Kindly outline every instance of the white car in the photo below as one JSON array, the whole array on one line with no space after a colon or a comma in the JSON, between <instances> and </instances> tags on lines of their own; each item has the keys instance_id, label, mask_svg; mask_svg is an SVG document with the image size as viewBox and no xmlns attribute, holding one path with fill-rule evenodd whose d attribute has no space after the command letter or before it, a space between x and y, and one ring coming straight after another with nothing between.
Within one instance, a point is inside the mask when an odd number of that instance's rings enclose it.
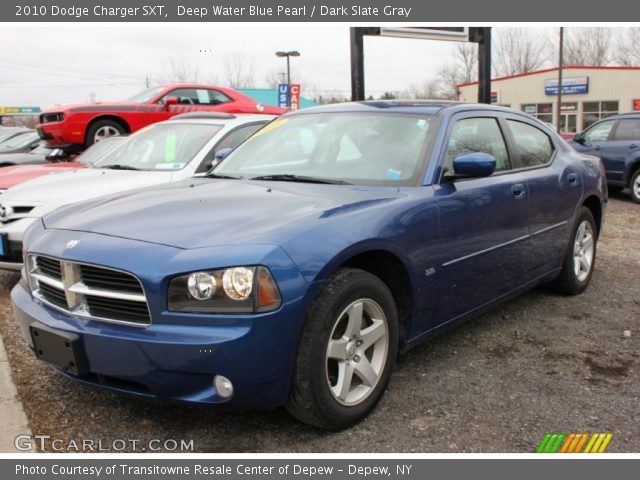
<instances>
[{"instance_id":1,"label":"white car","mask_svg":"<svg viewBox=\"0 0 640 480\"><path fill-rule=\"evenodd\" d=\"M153 124L131 135L124 143L88 168L79 169L27 181L7 190L0 198L0 270L20 270L22 266L22 237L26 228L39 218L62 206L139 188L157 186L205 175L210 169L214 161L221 158L275 117L270 115L234 115L210 112L194 112L177 116L167 121Z\"/></svg>"}]
</instances>

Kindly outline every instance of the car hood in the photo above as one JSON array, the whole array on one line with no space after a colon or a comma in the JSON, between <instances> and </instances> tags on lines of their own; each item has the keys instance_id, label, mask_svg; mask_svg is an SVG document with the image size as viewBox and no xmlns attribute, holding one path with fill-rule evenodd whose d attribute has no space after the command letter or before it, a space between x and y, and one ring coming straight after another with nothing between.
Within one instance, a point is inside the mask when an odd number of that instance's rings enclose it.
<instances>
[{"instance_id":1,"label":"car hood","mask_svg":"<svg viewBox=\"0 0 640 480\"><path fill-rule=\"evenodd\" d=\"M151 190L135 192L106 198L97 204L71 206L44 218L47 228L89 232L166 245L186 249L234 244L266 244L281 245L302 232L318 227L320 223L395 200L401 195L397 189L331 185L230 180L194 180Z\"/></svg>"},{"instance_id":2,"label":"car hood","mask_svg":"<svg viewBox=\"0 0 640 480\"><path fill-rule=\"evenodd\" d=\"M160 185L170 182L173 174L172 172L156 171L130 171L83 168L59 173L55 175L48 175L30 180L14 187L2 196L1 203L35 205L39 206L32 211L33 216L39 216L59 206L88 200L111 194L154 185Z\"/></svg>"},{"instance_id":3,"label":"car hood","mask_svg":"<svg viewBox=\"0 0 640 480\"><path fill-rule=\"evenodd\" d=\"M84 168L85 164L74 162L61 162L41 165L19 165L7 167L0 169L0 189L8 189L20 183L39 177L51 174L58 173L78 168Z\"/></svg>"},{"instance_id":4,"label":"car hood","mask_svg":"<svg viewBox=\"0 0 640 480\"><path fill-rule=\"evenodd\" d=\"M70 112L79 111L86 112L112 110L117 110L121 107L138 107L143 104L135 102L128 102L112 102L88 104L76 104L66 105L59 107L55 107L48 109L42 113Z\"/></svg>"}]
</instances>

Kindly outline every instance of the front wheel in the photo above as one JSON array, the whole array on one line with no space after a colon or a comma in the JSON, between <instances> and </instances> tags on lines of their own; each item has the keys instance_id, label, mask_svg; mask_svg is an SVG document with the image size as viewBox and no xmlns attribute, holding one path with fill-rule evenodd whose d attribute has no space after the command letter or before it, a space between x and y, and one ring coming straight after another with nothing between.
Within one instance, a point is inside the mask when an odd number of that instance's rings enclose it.
<instances>
[{"instance_id":1,"label":"front wheel","mask_svg":"<svg viewBox=\"0 0 640 480\"><path fill-rule=\"evenodd\" d=\"M570 295L576 295L582 293L588 285L594 270L596 254L597 238L597 231L594 218L590 210L585 207L581 207L565 254L565 258L561 272L555 281L554 286L559 292Z\"/></svg>"},{"instance_id":2,"label":"front wheel","mask_svg":"<svg viewBox=\"0 0 640 480\"><path fill-rule=\"evenodd\" d=\"M113 120L105 119L103 120L99 120L92 125L87 132L85 144L86 148L106 138L121 135L125 133L125 128L119 123Z\"/></svg>"},{"instance_id":3,"label":"front wheel","mask_svg":"<svg viewBox=\"0 0 640 480\"><path fill-rule=\"evenodd\" d=\"M354 424L364 418L375 406L385 390L398 352L398 315L393 297L387 286L377 277L365 271L354 269L344 269L331 277L318 295L307 316L299 345L290 394L286 406L290 413L304 423L328 429L342 429Z\"/></svg>"},{"instance_id":4,"label":"front wheel","mask_svg":"<svg viewBox=\"0 0 640 480\"><path fill-rule=\"evenodd\" d=\"M636 203L640 203L640 168L634 174L630 182L630 195L632 200Z\"/></svg>"}]
</instances>

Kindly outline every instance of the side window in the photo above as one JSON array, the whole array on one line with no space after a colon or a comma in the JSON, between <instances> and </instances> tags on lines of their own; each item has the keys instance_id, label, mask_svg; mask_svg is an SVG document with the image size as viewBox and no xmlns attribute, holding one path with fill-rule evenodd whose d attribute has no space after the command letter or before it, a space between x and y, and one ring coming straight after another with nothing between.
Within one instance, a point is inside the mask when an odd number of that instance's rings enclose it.
<instances>
[{"instance_id":1,"label":"side window","mask_svg":"<svg viewBox=\"0 0 640 480\"><path fill-rule=\"evenodd\" d=\"M640 119L624 119L620 120L614 134L613 140L620 141L640 141Z\"/></svg>"},{"instance_id":2,"label":"side window","mask_svg":"<svg viewBox=\"0 0 640 480\"><path fill-rule=\"evenodd\" d=\"M208 105L217 105L232 102L231 98L219 91L215 90L198 90L198 94L200 95L200 92L203 92L203 98L205 94L208 96Z\"/></svg>"},{"instance_id":3,"label":"side window","mask_svg":"<svg viewBox=\"0 0 640 480\"><path fill-rule=\"evenodd\" d=\"M449 170L452 170L454 158L467 153L478 152L485 153L493 156L496 160L496 171L502 171L509 170L510 167L506 145L496 118L469 118L458 121L454 126L449 139L447 157L445 165Z\"/></svg>"},{"instance_id":4,"label":"side window","mask_svg":"<svg viewBox=\"0 0 640 480\"><path fill-rule=\"evenodd\" d=\"M548 135L539 129L531 125L522 122L511 120L507 121L515 142L520 154L520 160L523 167L531 167L545 165L550 161L554 150L554 146Z\"/></svg>"},{"instance_id":5,"label":"side window","mask_svg":"<svg viewBox=\"0 0 640 480\"><path fill-rule=\"evenodd\" d=\"M211 167L213 161L214 161L216 152L217 152L223 149L230 148L234 149L259 129L264 126L264 122L255 124L246 125L239 127L228 134L219 142L215 145L202 162L196 171L196 173L202 173L208 171Z\"/></svg>"},{"instance_id":6,"label":"side window","mask_svg":"<svg viewBox=\"0 0 640 480\"><path fill-rule=\"evenodd\" d=\"M178 104L185 105L193 105L197 104L198 100L198 96L195 89L176 89L171 91L162 97L158 102L164 104L168 97L176 97L178 100Z\"/></svg>"},{"instance_id":7,"label":"side window","mask_svg":"<svg viewBox=\"0 0 640 480\"><path fill-rule=\"evenodd\" d=\"M586 131L584 135L584 139L589 143L598 142L603 142L607 140L615 122L613 121L609 121L600 123Z\"/></svg>"}]
</instances>

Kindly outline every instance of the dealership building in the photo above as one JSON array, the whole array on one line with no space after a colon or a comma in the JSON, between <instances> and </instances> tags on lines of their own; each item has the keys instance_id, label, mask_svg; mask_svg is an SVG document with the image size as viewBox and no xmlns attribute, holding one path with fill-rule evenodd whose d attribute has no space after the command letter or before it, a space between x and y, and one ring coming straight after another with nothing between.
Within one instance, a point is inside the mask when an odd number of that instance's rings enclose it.
<instances>
[{"instance_id":1,"label":"dealership building","mask_svg":"<svg viewBox=\"0 0 640 480\"><path fill-rule=\"evenodd\" d=\"M563 133L575 133L580 132L599 119L620 113L636 111L640 112L640 67L605 67L567 66L562 69L562 104L559 130ZM556 124L557 120L558 67L517 75L492 79L491 88L491 99L493 103L523 111L532 115L545 122ZM459 101L477 102L478 90L478 81L457 85Z\"/></svg>"}]
</instances>

